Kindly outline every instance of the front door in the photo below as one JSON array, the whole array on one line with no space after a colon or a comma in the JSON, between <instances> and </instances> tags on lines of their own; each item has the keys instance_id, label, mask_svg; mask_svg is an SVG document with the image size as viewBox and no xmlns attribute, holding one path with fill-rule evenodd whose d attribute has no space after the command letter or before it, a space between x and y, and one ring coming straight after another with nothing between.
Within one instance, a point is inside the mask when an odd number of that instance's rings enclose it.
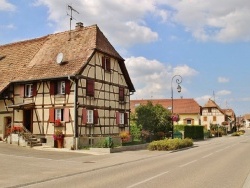
<instances>
[{"instance_id":1,"label":"front door","mask_svg":"<svg viewBox=\"0 0 250 188\"><path fill-rule=\"evenodd\" d=\"M4 130L3 134L3 138L6 138L8 136L9 132L8 130L10 129L12 122L12 117L4 117L4 125L3 130Z\"/></svg>"},{"instance_id":2,"label":"front door","mask_svg":"<svg viewBox=\"0 0 250 188\"><path fill-rule=\"evenodd\" d=\"M33 129L33 118L32 114L33 110L31 109L24 109L23 112L23 123L24 127L32 133Z\"/></svg>"}]
</instances>

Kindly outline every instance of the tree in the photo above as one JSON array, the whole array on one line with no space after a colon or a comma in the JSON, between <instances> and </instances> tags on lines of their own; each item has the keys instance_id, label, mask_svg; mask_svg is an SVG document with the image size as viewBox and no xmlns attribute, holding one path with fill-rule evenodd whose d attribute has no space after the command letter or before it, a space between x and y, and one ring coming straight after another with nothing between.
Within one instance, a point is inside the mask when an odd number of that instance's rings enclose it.
<instances>
[{"instance_id":1,"label":"tree","mask_svg":"<svg viewBox=\"0 0 250 188\"><path fill-rule=\"evenodd\" d=\"M171 129L171 122L170 118L171 114L169 110L165 109L162 105L158 104L154 106L152 103L153 102L147 101L149 102L145 105L141 105L136 108L136 114L137 116L136 121L137 125L141 125L143 130L146 130L150 132L153 132L154 134L158 132L162 132L166 133L167 131Z\"/></svg>"}]
</instances>

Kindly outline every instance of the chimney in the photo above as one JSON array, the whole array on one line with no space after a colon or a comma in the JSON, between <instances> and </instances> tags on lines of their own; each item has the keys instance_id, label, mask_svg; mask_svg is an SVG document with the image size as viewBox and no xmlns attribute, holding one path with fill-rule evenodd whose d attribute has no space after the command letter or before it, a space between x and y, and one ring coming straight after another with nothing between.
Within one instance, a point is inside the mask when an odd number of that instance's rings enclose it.
<instances>
[{"instance_id":1,"label":"chimney","mask_svg":"<svg viewBox=\"0 0 250 188\"><path fill-rule=\"evenodd\" d=\"M78 30L82 28L83 28L83 23L81 22L77 22L79 23L76 23L75 29Z\"/></svg>"}]
</instances>

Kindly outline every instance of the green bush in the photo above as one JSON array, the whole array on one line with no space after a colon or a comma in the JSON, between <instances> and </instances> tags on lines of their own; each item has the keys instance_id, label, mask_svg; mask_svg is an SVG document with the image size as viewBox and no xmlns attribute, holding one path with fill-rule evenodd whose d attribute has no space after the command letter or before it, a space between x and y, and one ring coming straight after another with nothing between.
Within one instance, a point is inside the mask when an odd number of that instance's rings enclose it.
<instances>
[{"instance_id":1,"label":"green bush","mask_svg":"<svg viewBox=\"0 0 250 188\"><path fill-rule=\"evenodd\" d=\"M137 140L141 139L141 131L142 127L140 126L138 126L134 123L133 122L130 126L130 133L132 137L133 140Z\"/></svg>"},{"instance_id":2,"label":"green bush","mask_svg":"<svg viewBox=\"0 0 250 188\"><path fill-rule=\"evenodd\" d=\"M184 131L184 127L188 125L174 125L174 131L178 132L179 131Z\"/></svg>"},{"instance_id":3,"label":"green bush","mask_svg":"<svg viewBox=\"0 0 250 188\"><path fill-rule=\"evenodd\" d=\"M204 139L204 130L203 132L204 127L202 126L185 126L184 129L184 134L185 138L200 139Z\"/></svg>"},{"instance_id":4,"label":"green bush","mask_svg":"<svg viewBox=\"0 0 250 188\"><path fill-rule=\"evenodd\" d=\"M182 139L174 138L176 139L167 139L156 141L151 142L148 146L148 149L152 151L154 150L163 151L175 150L187 147L193 146L193 140L188 138Z\"/></svg>"}]
</instances>

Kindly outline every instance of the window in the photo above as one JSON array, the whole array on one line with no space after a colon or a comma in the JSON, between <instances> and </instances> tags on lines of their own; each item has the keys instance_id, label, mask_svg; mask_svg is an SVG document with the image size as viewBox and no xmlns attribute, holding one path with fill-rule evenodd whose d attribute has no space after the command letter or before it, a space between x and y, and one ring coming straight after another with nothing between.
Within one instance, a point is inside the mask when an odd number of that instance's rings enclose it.
<instances>
[{"instance_id":1,"label":"window","mask_svg":"<svg viewBox=\"0 0 250 188\"><path fill-rule=\"evenodd\" d=\"M61 120L59 121L69 122L70 120L70 112L69 108L50 108L49 111L49 121L53 123L56 121L54 120Z\"/></svg>"},{"instance_id":2,"label":"window","mask_svg":"<svg viewBox=\"0 0 250 188\"><path fill-rule=\"evenodd\" d=\"M63 109L55 109L55 120L59 120L63 121L63 115L62 117L63 111Z\"/></svg>"},{"instance_id":3,"label":"window","mask_svg":"<svg viewBox=\"0 0 250 188\"><path fill-rule=\"evenodd\" d=\"M89 96L94 96L94 80L91 79L87 79L86 82L86 95Z\"/></svg>"},{"instance_id":4,"label":"window","mask_svg":"<svg viewBox=\"0 0 250 188\"><path fill-rule=\"evenodd\" d=\"M60 81L58 82L57 83L57 94L65 94L65 81Z\"/></svg>"},{"instance_id":5,"label":"window","mask_svg":"<svg viewBox=\"0 0 250 188\"><path fill-rule=\"evenodd\" d=\"M98 114L98 110L89 109L83 108L82 115L82 123L85 124L98 124L99 115Z\"/></svg>"},{"instance_id":6,"label":"window","mask_svg":"<svg viewBox=\"0 0 250 188\"><path fill-rule=\"evenodd\" d=\"M128 124L128 113L120 112L116 112L116 124L121 125Z\"/></svg>"},{"instance_id":7,"label":"window","mask_svg":"<svg viewBox=\"0 0 250 188\"><path fill-rule=\"evenodd\" d=\"M187 125L191 125L192 124L192 120L189 119L185 122L187 122Z\"/></svg>"},{"instance_id":8,"label":"window","mask_svg":"<svg viewBox=\"0 0 250 188\"><path fill-rule=\"evenodd\" d=\"M216 121L216 116L213 116L213 121Z\"/></svg>"},{"instance_id":9,"label":"window","mask_svg":"<svg viewBox=\"0 0 250 188\"><path fill-rule=\"evenodd\" d=\"M207 116L203 117L203 121L207 121L207 117L205 117Z\"/></svg>"},{"instance_id":10,"label":"window","mask_svg":"<svg viewBox=\"0 0 250 188\"><path fill-rule=\"evenodd\" d=\"M119 90L119 101L124 101L125 99L124 90L126 90L122 87L120 87Z\"/></svg>"},{"instance_id":11,"label":"window","mask_svg":"<svg viewBox=\"0 0 250 188\"><path fill-rule=\"evenodd\" d=\"M61 80L59 81L51 81L50 84L50 94L53 95L61 95L70 94L70 81L68 80Z\"/></svg>"},{"instance_id":12,"label":"window","mask_svg":"<svg viewBox=\"0 0 250 188\"><path fill-rule=\"evenodd\" d=\"M120 113L119 118L119 124L124 124L124 113Z\"/></svg>"},{"instance_id":13,"label":"window","mask_svg":"<svg viewBox=\"0 0 250 188\"><path fill-rule=\"evenodd\" d=\"M92 125L93 122L93 118L94 120L93 115L93 110L87 110L87 123L91 123Z\"/></svg>"},{"instance_id":14,"label":"window","mask_svg":"<svg viewBox=\"0 0 250 188\"><path fill-rule=\"evenodd\" d=\"M36 84L25 84L24 87L24 96L27 97L31 97L36 95ZM23 92L22 90L21 92Z\"/></svg>"},{"instance_id":15,"label":"window","mask_svg":"<svg viewBox=\"0 0 250 188\"><path fill-rule=\"evenodd\" d=\"M211 113L211 108L208 108L208 113Z\"/></svg>"},{"instance_id":16,"label":"window","mask_svg":"<svg viewBox=\"0 0 250 188\"><path fill-rule=\"evenodd\" d=\"M108 57L103 56L102 59L102 68L107 71L110 71L110 58Z\"/></svg>"}]
</instances>

